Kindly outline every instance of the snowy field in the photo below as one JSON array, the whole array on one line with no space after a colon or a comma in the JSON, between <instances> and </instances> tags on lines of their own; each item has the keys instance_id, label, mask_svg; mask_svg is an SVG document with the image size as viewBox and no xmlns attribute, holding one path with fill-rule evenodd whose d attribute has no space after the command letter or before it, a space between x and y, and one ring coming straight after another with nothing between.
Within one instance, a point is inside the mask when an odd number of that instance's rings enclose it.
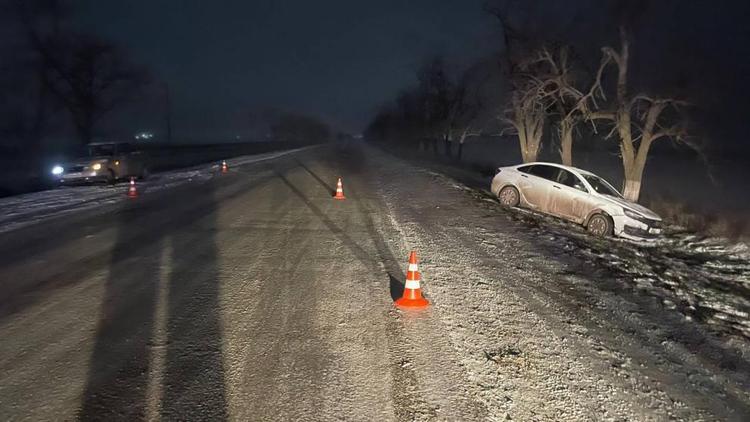
<instances>
[{"instance_id":1,"label":"snowy field","mask_svg":"<svg viewBox=\"0 0 750 422\"><path fill-rule=\"evenodd\" d=\"M127 200L128 183L122 182L114 186L99 184L72 186L63 186L53 189L8 197L0 198L0 233L35 223L41 220L87 209L93 209ZM137 182L138 194L146 194L196 181L206 180L219 175L219 163L211 163L183 169L152 174L147 180ZM243 165L268 160L309 148L305 147L286 151L279 151L256 155L241 156L226 160L230 169Z\"/></svg>"}]
</instances>

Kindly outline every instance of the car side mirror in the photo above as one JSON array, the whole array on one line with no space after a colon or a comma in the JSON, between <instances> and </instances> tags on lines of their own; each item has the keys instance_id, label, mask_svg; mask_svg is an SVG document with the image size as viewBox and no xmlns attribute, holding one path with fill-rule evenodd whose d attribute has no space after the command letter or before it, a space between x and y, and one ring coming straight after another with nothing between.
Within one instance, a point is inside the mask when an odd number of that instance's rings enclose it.
<instances>
[{"instance_id":1,"label":"car side mirror","mask_svg":"<svg viewBox=\"0 0 750 422\"><path fill-rule=\"evenodd\" d=\"M575 183L573 187L581 191L586 192L587 192L587 190L583 184L579 183Z\"/></svg>"}]
</instances>

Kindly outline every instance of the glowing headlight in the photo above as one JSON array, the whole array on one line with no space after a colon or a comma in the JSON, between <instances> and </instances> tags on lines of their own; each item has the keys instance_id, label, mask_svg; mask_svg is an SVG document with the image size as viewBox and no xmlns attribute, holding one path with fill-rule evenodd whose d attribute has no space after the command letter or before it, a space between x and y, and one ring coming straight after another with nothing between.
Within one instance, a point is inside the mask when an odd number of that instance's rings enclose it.
<instances>
[{"instance_id":1,"label":"glowing headlight","mask_svg":"<svg viewBox=\"0 0 750 422\"><path fill-rule=\"evenodd\" d=\"M100 170L102 166L101 165L100 163L97 163L92 166L93 171L94 170Z\"/></svg>"},{"instance_id":2,"label":"glowing headlight","mask_svg":"<svg viewBox=\"0 0 750 422\"><path fill-rule=\"evenodd\" d=\"M61 175L64 171L63 167L59 165L57 165L52 168L51 173L54 175Z\"/></svg>"}]
</instances>

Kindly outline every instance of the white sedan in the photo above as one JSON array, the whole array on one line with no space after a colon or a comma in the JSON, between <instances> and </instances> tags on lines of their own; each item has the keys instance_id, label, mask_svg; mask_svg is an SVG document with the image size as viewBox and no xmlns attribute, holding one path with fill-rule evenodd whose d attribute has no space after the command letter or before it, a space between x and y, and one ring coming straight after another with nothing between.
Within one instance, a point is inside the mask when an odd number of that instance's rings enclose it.
<instances>
[{"instance_id":1,"label":"white sedan","mask_svg":"<svg viewBox=\"0 0 750 422\"><path fill-rule=\"evenodd\" d=\"M662 219L654 212L638 204L628 201L604 179L589 172L577 168L550 163L535 162L520 165L499 168L490 188L504 206L513 207L519 206L572 221L583 226L592 234L599 236L618 236L634 240L654 239L661 234Z\"/></svg>"}]
</instances>

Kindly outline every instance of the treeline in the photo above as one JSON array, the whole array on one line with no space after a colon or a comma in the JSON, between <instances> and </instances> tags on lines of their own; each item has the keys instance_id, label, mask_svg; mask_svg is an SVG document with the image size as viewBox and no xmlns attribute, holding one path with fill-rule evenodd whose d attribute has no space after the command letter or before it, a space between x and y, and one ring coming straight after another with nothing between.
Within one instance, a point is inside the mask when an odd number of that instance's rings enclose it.
<instances>
[{"instance_id":1,"label":"treeline","mask_svg":"<svg viewBox=\"0 0 750 422\"><path fill-rule=\"evenodd\" d=\"M523 162L537 161L544 140L557 144L560 163L574 165L574 145L577 140L590 134L616 141L621 156L624 175L623 195L637 202L649 152L655 142L668 139L698 150L697 146L688 135L685 108L692 106L684 97L670 95L670 86L659 89L635 89L629 69L633 52L630 29L635 13L632 7L644 7L641 3L608 2L603 14L617 24L612 28L618 43L601 46L598 51L565 44L521 22L516 15L523 11L522 3L506 1L487 6L486 11L495 17L504 35L498 54L478 61L461 71L448 72L445 58L431 58L417 71L417 85L404 90L378 113L367 128L367 138L374 141L438 152L438 142L444 143L443 152L452 157L455 144L456 156L460 160L465 143L474 138L507 134L515 136Z\"/></svg>"},{"instance_id":2,"label":"treeline","mask_svg":"<svg viewBox=\"0 0 750 422\"><path fill-rule=\"evenodd\" d=\"M3 62L0 72L0 89L3 94L0 101L0 135L4 149L19 149L34 151L41 149L46 138L58 137L70 127L80 144L87 144L92 140L103 119L120 109L136 96L149 81L149 74L143 66L134 64L117 44L94 34L78 30L72 26L72 3L60 0L3 0L0 6L3 34L0 46Z\"/></svg>"},{"instance_id":3,"label":"treeline","mask_svg":"<svg viewBox=\"0 0 750 422\"><path fill-rule=\"evenodd\" d=\"M460 160L463 154L464 144L474 138L490 134L497 129L493 115L495 100L492 88L498 81L498 66L491 58L480 61L464 69L446 64L446 59L441 56L435 56L425 61L417 71L418 84L399 93L394 101L380 110L366 129L366 138L376 141L414 147L438 153L438 144L442 142L442 149L446 155L453 156L455 144L455 157Z\"/></svg>"},{"instance_id":4,"label":"treeline","mask_svg":"<svg viewBox=\"0 0 750 422\"><path fill-rule=\"evenodd\" d=\"M0 151L3 155L31 159L47 154L69 153L95 140L133 140L136 132L147 131L153 136L152 142L173 143L186 143L278 140L295 144L324 142L333 138L331 128L318 117L276 109L269 113L247 113L233 122L227 110L207 110L208 117L197 119L195 110L188 115L173 112L192 108L181 103L174 106L169 84L142 64L132 61L123 47L96 34L82 30L76 25L76 3L69 0L0 0L0 93Z\"/></svg>"}]
</instances>

